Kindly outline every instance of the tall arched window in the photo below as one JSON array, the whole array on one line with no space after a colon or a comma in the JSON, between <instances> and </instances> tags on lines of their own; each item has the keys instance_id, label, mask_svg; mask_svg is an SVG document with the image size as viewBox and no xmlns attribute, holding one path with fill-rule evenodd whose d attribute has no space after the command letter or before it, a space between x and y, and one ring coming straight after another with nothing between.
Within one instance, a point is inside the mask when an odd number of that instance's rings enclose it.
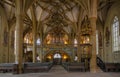
<instances>
[{"instance_id":1,"label":"tall arched window","mask_svg":"<svg viewBox=\"0 0 120 77\"><path fill-rule=\"evenodd\" d=\"M113 21L112 28L112 40L113 48L113 52L118 51L120 50L119 45L119 38L120 34L119 29L119 20L117 16L115 16Z\"/></svg>"}]
</instances>

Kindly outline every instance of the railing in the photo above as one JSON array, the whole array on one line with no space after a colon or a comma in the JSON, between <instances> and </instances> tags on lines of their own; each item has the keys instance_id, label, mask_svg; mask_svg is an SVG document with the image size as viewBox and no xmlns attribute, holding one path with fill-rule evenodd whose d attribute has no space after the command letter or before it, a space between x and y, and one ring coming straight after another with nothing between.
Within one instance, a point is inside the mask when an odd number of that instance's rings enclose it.
<instances>
[{"instance_id":1,"label":"railing","mask_svg":"<svg viewBox=\"0 0 120 77\"><path fill-rule=\"evenodd\" d=\"M105 70L105 64L98 56L97 58L97 64L104 72Z\"/></svg>"}]
</instances>

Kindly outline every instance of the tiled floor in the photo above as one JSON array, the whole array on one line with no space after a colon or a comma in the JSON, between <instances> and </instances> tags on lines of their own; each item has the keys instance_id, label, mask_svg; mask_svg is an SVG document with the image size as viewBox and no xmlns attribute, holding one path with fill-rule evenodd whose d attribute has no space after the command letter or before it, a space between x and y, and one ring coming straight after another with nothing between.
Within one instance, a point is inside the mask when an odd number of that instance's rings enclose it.
<instances>
[{"instance_id":1,"label":"tiled floor","mask_svg":"<svg viewBox=\"0 0 120 77\"><path fill-rule=\"evenodd\" d=\"M49 72L45 73L33 73L19 74L15 75L17 74L7 73L0 73L0 77L120 77L120 72L118 73L114 73L110 72L112 73L101 72L97 73L99 72L95 73L85 72L69 72L65 71L62 67L58 66L54 66Z\"/></svg>"}]
</instances>

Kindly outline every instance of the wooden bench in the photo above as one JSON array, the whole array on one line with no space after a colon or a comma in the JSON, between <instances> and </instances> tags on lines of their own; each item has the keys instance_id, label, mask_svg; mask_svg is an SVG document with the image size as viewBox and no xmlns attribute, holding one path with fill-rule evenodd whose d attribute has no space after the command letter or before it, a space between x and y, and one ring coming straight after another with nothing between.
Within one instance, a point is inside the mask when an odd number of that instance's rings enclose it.
<instances>
[{"instance_id":1,"label":"wooden bench","mask_svg":"<svg viewBox=\"0 0 120 77\"><path fill-rule=\"evenodd\" d=\"M85 72L86 71L85 64L83 63L63 63L63 67L68 71L70 72L73 71L78 71Z\"/></svg>"},{"instance_id":2,"label":"wooden bench","mask_svg":"<svg viewBox=\"0 0 120 77\"><path fill-rule=\"evenodd\" d=\"M120 72L120 63L116 63L115 67L116 65L116 71L119 72Z\"/></svg>"},{"instance_id":3,"label":"wooden bench","mask_svg":"<svg viewBox=\"0 0 120 77\"><path fill-rule=\"evenodd\" d=\"M13 67L14 63L1 63L0 66L0 72L4 72L2 73L8 72L12 72L13 71Z\"/></svg>"},{"instance_id":4,"label":"wooden bench","mask_svg":"<svg viewBox=\"0 0 120 77\"><path fill-rule=\"evenodd\" d=\"M105 63L105 71L108 72L120 72L120 63Z\"/></svg>"},{"instance_id":5,"label":"wooden bench","mask_svg":"<svg viewBox=\"0 0 120 77\"><path fill-rule=\"evenodd\" d=\"M24 73L33 72L31 73L40 72L45 72L49 71L52 66L52 63L24 63L24 70L23 68Z\"/></svg>"}]
</instances>

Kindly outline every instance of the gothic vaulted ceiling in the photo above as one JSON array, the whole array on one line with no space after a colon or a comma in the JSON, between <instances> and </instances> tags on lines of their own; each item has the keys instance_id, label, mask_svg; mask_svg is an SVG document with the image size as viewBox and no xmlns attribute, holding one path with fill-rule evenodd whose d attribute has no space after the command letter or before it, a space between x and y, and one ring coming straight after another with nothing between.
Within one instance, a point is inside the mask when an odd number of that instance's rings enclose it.
<instances>
[{"instance_id":1,"label":"gothic vaulted ceiling","mask_svg":"<svg viewBox=\"0 0 120 77\"><path fill-rule=\"evenodd\" d=\"M46 34L52 31L57 28L58 29L61 31L65 32L69 34L70 33L75 32L79 30L81 24L80 24L83 20L85 16L89 14L90 6L92 0L23 0L23 7L25 12L24 23L24 34L32 30L33 25L32 24L33 20L32 19L32 12L34 12L36 21L37 23L37 32L40 33L41 33L41 31ZM15 8L16 8L15 4L15 0L0 0L0 6L4 9L9 25L8 25L10 29L13 25L14 26L16 20L15 13ZM106 19L106 15L109 9L115 2L119 2L120 0L98 0L98 19L102 22L100 23L104 25L105 19ZM31 10L31 8L32 7L35 9Z\"/></svg>"}]
</instances>

